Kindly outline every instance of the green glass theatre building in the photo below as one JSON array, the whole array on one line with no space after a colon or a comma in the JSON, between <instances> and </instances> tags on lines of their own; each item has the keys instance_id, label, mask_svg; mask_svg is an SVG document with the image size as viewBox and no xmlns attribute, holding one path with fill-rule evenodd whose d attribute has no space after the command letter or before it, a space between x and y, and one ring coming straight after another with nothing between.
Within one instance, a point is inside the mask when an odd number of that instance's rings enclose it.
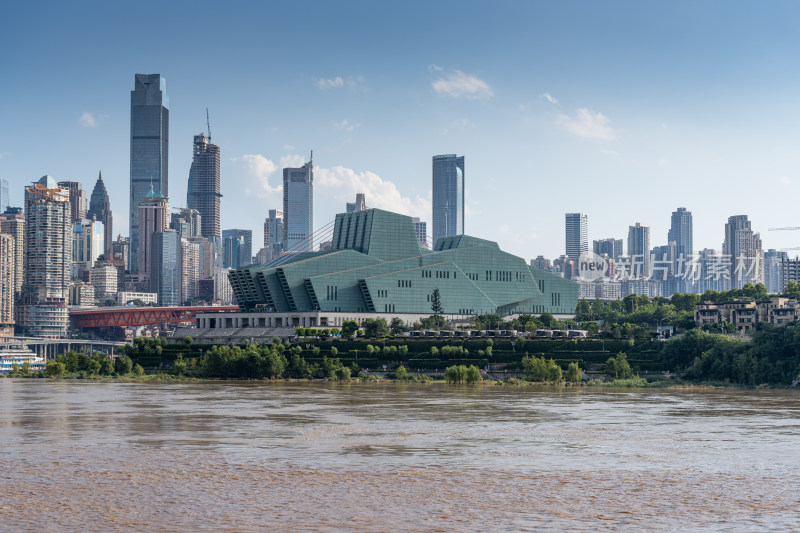
<instances>
[{"instance_id":1,"label":"green glass theatre building","mask_svg":"<svg viewBox=\"0 0 800 533\"><path fill-rule=\"evenodd\" d=\"M495 313L501 314L532 313L574 314L580 287L573 282L528 266L524 259L502 251L497 243L464 235L440 238L432 251L419 246L411 217L376 209L337 214L331 250L282 255L266 266L238 269L230 272L229 277L236 299L242 311L296 312L312 311L398 314L431 314L431 294L438 287L445 314L472 314Z\"/></svg>"}]
</instances>

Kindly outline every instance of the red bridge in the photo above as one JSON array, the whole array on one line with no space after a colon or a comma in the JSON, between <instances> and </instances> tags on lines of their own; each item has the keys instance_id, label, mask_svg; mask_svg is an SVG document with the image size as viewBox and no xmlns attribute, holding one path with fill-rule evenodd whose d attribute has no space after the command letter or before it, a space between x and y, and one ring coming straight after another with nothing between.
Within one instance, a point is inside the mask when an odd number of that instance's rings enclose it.
<instances>
[{"instance_id":1,"label":"red bridge","mask_svg":"<svg viewBox=\"0 0 800 533\"><path fill-rule=\"evenodd\" d=\"M205 306L201 307L174 307L104 308L95 310L75 311L69 312L73 327L80 328L115 327L137 326L167 323L188 322L192 321L197 313L216 312L239 312L239 306Z\"/></svg>"}]
</instances>

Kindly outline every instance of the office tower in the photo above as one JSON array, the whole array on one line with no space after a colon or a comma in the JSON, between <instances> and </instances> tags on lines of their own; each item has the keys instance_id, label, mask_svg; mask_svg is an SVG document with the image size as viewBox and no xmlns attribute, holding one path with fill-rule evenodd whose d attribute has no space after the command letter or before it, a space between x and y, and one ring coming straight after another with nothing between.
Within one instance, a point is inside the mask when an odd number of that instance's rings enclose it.
<instances>
[{"instance_id":1,"label":"office tower","mask_svg":"<svg viewBox=\"0 0 800 533\"><path fill-rule=\"evenodd\" d=\"M158 74L135 74L135 89L131 92L130 153L130 199L129 203L130 223L130 269L132 273L138 270L139 226L139 206L152 186L155 192L168 198L168 170L169 118L168 102L164 79Z\"/></svg>"},{"instance_id":2,"label":"office tower","mask_svg":"<svg viewBox=\"0 0 800 533\"><path fill-rule=\"evenodd\" d=\"M103 223L95 220L90 220L85 218L73 223L72 244L72 263L71 272L72 278L88 281L89 274L94 264L104 252L105 248Z\"/></svg>"},{"instance_id":3,"label":"office tower","mask_svg":"<svg viewBox=\"0 0 800 533\"><path fill-rule=\"evenodd\" d=\"M778 294L783 292L785 288L785 283L782 276L782 269L781 265L783 261L788 261L788 253L784 251L778 251L774 249L769 249L764 255L764 283L769 294Z\"/></svg>"},{"instance_id":4,"label":"office tower","mask_svg":"<svg viewBox=\"0 0 800 533\"><path fill-rule=\"evenodd\" d=\"M682 206L671 214L671 226L668 232L668 242L675 242L677 258L681 256L688 259L693 253L693 236L692 213Z\"/></svg>"},{"instance_id":5,"label":"office tower","mask_svg":"<svg viewBox=\"0 0 800 533\"><path fill-rule=\"evenodd\" d=\"M224 267L228 268L242 268L252 262L252 231L241 229L222 230L222 237L225 248L225 258Z\"/></svg>"},{"instance_id":6,"label":"office tower","mask_svg":"<svg viewBox=\"0 0 800 533\"><path fill-rule=\"evenodd\" d=\"M427 223L422 221L417 217L413 217L412 220L414 226L417 239L420 245L425 247L429 247L427 240Z\"/></svg>"},{"instance_id":7,"label":"office tower","mask_svg":"<svg viewBox=\"0 0 800 533\"><path fill-rule=\"evenodd\" d=\"M283 242L285 251L313 251L313 153L311 160L300 168L283 168Z\"/></svg>"},{"instance_id":8,"label":"office tower","mask_svg":"<svg viewBox=\"0 0 800 533\"><path fill-rule=\"evenodd\" d=\"M15 292L15 240L11 235L0 233L0 336L12 336L14 332L14 327L15 319L14 314Z\"/></svg>"},{"instance_id":9,"label":"office tower","mask_svg":"<svg viewBox=\"0 0 800 533\"><path fill-rule=\"evenodd\" d=\"M202 217L197 209L187 208L179 208L175 212L171 214L170 224L170 228L176 230L180 236L188 238L193 237L200 237L202 230Z\"/></svg>"},{"instance_id":10,"label":"office tower","mask_svg":"<svg viewBox=\"0 0 800 533\"><path fill-rule=\"evenodd\" d=\"M157 294L159 305L170 306L180 305L181 287L181 263L180 238L176 231L166 229L163 231L152 234L150 262L151 292Z\"/></svg>"},{"instance_id":11,"label":"office tower","mask_svg":"<svg viewBox=\"0 0 800 533\"><path fill-rule=\"evenodd\" d=\"M464 156L459 157L454 154L432 156L432 197L433 237L434 245L442 237L464 234L465 220L464 214L465 204L465 160Z\"/></svg>"},{"instance_id":12,"label":"office tower","mask_svg":"<svg viewBox=\"0 0 800 533\"><path fill-rule=\"evenodd\" d=\"M195 209L200 213L202 224L200 235L204 237L220 236L220 185L221 181L220 160L220 149L218 145L210 143L210 137L200 134L194 136L193 151L193 158L190 170L187 192L187 208Z\"/></svg>"},{"instance_id":13,"label":"office tower","mask_svg":"<svg viewBox=\"0 0 800 533\"><path fill-rule=\"evenodd\" d=\"M181 267L180 280L180 303L185 303L197 297L197 283L201 276L201 251L200 244L187 238L180 238Z\"/></svg>"},{"instance_id":14,"label":"office tower","mask_svg":"<svg viewBox=\"0 0 800 533\"><path fill-rule=\"evenodd\" d=\"M283 250L283 212L278 210L268 210L268 216L265 220L264 227L264 236L265 262L269 262L280 254Z\"/></svg>"},{"instance_id":15,"label":"office tower","mask_svg":"<svg viewBox=\"0 0 800 533\"><path fill-rule=\"evenodd\" d=\"M152 240L154 234L166 230L168 226L169 207L167 198L163 194L156 192L152 186L138 207L140 228L139 229L139 245L137 261L138 265L138 279L146 291L152 279L150 271L152 260Z\"/></svg>"},{"instance_id":16,"label":"office tower","mask_svg":"<svg viewBox=\"0 0 800 533\"><path fill-rule=\"evenodd\" d=\"M361 193L357 193L356 196L355 202L346 202L346 212L360 211L367 209L365 202L365 194Z\"/></svg>"},{"instance_id":17,"label":"office tower","mask_svg":"<svg viewBox=\"0 0 800 533\"><path fill-rule=\"evenodd\" d=\"M9 196L9 184L8 180L0 179L0 213L5 213L8 208L10 203Z\"/></svg>"},{"instance_id":18,"label":"office tower","mask_svg":"<svg viewBox=\"0 0 800 533\"><path fill-rule=\"evenodd\" d=\"M0 233L9 234L14 238L14 278L15 292L21 291L24 278L25 231L25 216L22 212L22 208L11 208L7 208L3 215L0 215Z\"/></svg>"},{"instance_id":19,"label":"office tower","mask_svg":"<svg viewBox=\"0 0 800 533\"><path fill-rule=\"evenodd\" d=\"M112 259L113 223L113 219L108 194L100 172L89 201L89 209L87 213L87 218L96 220L103 223L104 229L104 239L105 247L103 252L107 259Z\"/></svg>"},{"instance_id":20,"label":"office tower","mask_svg":"<svg viewBox=\"0 0 800 533\"><path fill-rule=\"evenodd\" d=\"M80 182L70 181L59 181L58 186L69 191L69 197L72 221L75 222L86 218L87 208L87 201L86 192L82 189L82 185Z\"/></svg>"},{"instance_id":21,"label":"office tower","mask_svg":"<svg viewBox=\"0 0 800 533\"><path fill-rule=\"evenodd\" d=\"M593 243L593 252L598 255L603 256L607 256L608 258L618 260L623 254L623 243L622 239L606 238L608 239L594 240Z\"/></svg>"},{"instance_id":22,"label":"office tower","mask_svg":"<svg viewBox=\"0 0 800 533\"><path fill-rule=\"evenodd\" d=\"M71 256L71 211L69 201L69 191L59 188L53 177L45 176L25 190L25 258L24 279L17 314L19 323L28 336L60 337L66 335L68 324L67 306L69 295Z\"/></svg>"},{"instance_id":23,"label":"office tower","mask_svg":"<svg viewBox=\"0 0 800 533\"><path fill-rule=\"evenodd\" d=\"M650 228L642 225L637 221L634 226L629 226L628 241L627 246L628 252L631 262L630 277L649 277L650 273Z\"/></svg>"},{"instance_id":24,"label":"office tower","mask_svg":"<svg viewBox=\"0 0 800 533\"><path fill-rule=\"evenodd\" d=\"M565 231L566 255L572 260L577 262L582 254L588 252L588 215L581 213L567 213L565 216Z\"/></svg>"},{"instance_id":25,"label":"office tower","mask_svg":"<svg viewBox=\"0 0 800 533\"><path fill-rule=\"evenodd\" d=\"M754 233L751 228L751 223L746 215L730 216L725 226L725 238L723 244L723 255L729 256L730 266L729 270L730 288L740 289L747 283L757 284L763 282L763 252L759 233Z\"/></svg>"}]
</instances>

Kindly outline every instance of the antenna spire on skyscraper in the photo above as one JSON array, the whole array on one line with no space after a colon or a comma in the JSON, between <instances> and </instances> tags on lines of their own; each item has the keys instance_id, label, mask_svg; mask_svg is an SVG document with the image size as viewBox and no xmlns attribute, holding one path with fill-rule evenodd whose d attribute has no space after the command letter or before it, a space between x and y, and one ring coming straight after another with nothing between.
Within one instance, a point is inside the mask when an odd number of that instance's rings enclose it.
<instances>
[{"instance_id":1,"label":"antenna spire on skyscraper","mask_svg":"<svg viewBox=\"0 0 800 533\"><path fill-rule=\"evenodd\" d=\"M208 107L207 109L206 107L207 123L208 136L209 142L211 139L211 134L210 123Z\"/></svg>"}]
</instances>

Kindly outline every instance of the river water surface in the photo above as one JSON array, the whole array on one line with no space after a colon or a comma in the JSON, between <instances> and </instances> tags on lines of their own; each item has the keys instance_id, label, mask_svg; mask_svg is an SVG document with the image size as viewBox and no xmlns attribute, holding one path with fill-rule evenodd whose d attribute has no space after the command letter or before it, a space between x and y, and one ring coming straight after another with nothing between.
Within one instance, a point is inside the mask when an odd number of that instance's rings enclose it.
<instances>
[{"instance_id":1,"label":"river water surface","mask_svg":"<svg viewBox=\"0 0 800 533\"><path fill-rule=\"evenodd\" d=\"M0 379L0 531L387 531L682 530L800 530L800 391L771 391L583 388L425 385L418 384L214 383L161 384Z\"/></svg>"}]
</instances>

